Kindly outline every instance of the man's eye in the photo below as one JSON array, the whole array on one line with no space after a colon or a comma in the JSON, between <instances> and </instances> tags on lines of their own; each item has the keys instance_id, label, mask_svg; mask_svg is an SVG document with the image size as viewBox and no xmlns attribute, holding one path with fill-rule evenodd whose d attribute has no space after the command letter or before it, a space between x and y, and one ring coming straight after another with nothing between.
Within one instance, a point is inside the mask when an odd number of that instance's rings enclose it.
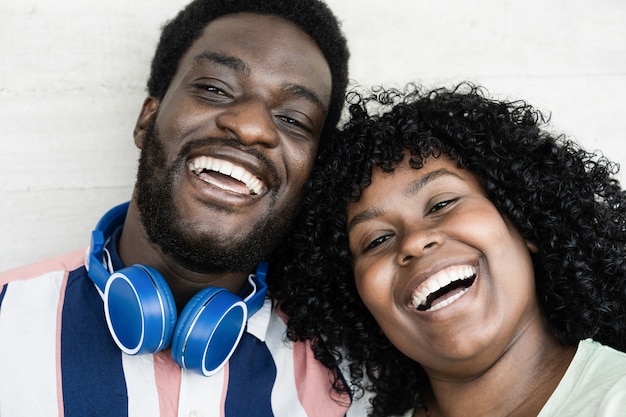
<instances>
[{"instance_id":1,"label":"man's eye","mask_svg":"<svg viewBox=\"0 0 626 417\"><path fill-rule=\"evenodd\" d=\"M200 96L209 99L225 98L229 96L228 92L223 88L221 88L213 84L207 83L198 83L194 85L196 93Z\"/></svg>"},{"instance_id":2,"label":"man's eye","mask_svg":"<svg viewBox=\"0 0 626 417\"><path fill-rule=\"evenodd\" d=\"M205 91L215 94L222 95L226 95L225 92L221 89L213 85L202 85L199 87Z\"/></svg>"},{"instance_id":3,"label":"man's eye","mask_svg":"<svg viewBox=\"0 0 626 417\"><path fill-rule=\"evenodd\" d=\"M276 117L294 128L300 129L308 133L312 133L312 129L306 124L298 120L288 116L280 115Z\"/></svg>"}]
</instances>

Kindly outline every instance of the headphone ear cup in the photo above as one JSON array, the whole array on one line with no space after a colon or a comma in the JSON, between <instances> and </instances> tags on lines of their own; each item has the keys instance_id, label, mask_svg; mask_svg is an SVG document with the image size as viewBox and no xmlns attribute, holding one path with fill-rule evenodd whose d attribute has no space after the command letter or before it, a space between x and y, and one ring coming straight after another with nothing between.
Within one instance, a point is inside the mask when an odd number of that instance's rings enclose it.
<instances>
[{"instance_id":1,"label":"headphone ear cup","mask_svg":"<svg viewBox=\"0 0 626 417\"><path fill-rule=\"evenodd\" d=\"M172 293L164 279L156 269L143 265L135 265L122 269L112 274L107 281L104 292L105 316L111 333L115 341L122 351L132 355L146 353L155 353L169 346L177 319L177 312Z\"/></svg>"},{"instance_id":2,"label":"headphone ear cup","mask_svg":"<svg viewBox=\"0 0 626 417\"><path fill-rule=\"evenodd\" d=\"M230 359L242 336L247 320L247 306L241 298L225 289L214 287L208 287L195 295L187 304L180 315L172 341L172 358L183 368L190 369L200 372L207 377L219 371L224 364Z\"/></svg>"}]
</instances>

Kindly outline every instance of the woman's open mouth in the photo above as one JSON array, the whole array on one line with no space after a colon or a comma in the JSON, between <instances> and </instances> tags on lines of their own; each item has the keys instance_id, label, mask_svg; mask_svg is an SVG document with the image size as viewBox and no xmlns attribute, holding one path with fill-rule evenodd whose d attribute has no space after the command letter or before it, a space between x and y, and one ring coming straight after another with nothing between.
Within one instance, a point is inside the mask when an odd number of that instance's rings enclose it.
<instances>
[{"instance_id":1,"label":"woman's open mouth","mask_svg":"<svg viewBox=\"0 0 626 417\"><path fill-rule=\"evenodd\" d=\"M453 303L465 294L473 284L476 278L476 268L473 266L456 266L447 268L430 277L418 287L412 295L411 300L413 307L420 311L434 312Z\"/></svg>"}]
</instances>

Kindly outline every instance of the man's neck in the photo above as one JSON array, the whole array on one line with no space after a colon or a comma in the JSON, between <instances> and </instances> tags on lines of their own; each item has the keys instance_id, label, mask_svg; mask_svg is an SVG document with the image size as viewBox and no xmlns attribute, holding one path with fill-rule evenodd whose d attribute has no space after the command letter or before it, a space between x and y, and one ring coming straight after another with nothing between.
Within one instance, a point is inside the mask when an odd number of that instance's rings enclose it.
<instances>
[{"instance_id":1,"label":"man's neck","mask_svg":"<svg viewBox=\"0 0 626 417\"><path fill-rule=\"evenodd\" d=\"M161 252L159 248L150 241L141 223L137 207L131 203L118 244L118 253L125 266L137 264L147 265L158 270L164 278L172 292L179 311L183 308L190 299L199 291L210 286L225 288L237 295L245 286L249 273L201 273L189 270Z\"/></svg>"}]
</instances>

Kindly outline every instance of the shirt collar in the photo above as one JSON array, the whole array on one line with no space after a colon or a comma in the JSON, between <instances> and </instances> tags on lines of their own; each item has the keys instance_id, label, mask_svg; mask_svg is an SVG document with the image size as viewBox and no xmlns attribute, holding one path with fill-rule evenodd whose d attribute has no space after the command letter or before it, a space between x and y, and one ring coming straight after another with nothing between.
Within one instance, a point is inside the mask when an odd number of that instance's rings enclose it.
<instances>
[{"instance_id":1,"label":"shirt collar","mask_svg":"<svg viewBox=\"0 0 626 417\"><path fill-rule=\"evenodd\" d=\"M254 336L262 342L266 341L265 340L270 321L273 304L272 300L270 298L266 298L263 305L253 316L249 318L247 323L246 332Z\"/></svg>"}]
</instances>

